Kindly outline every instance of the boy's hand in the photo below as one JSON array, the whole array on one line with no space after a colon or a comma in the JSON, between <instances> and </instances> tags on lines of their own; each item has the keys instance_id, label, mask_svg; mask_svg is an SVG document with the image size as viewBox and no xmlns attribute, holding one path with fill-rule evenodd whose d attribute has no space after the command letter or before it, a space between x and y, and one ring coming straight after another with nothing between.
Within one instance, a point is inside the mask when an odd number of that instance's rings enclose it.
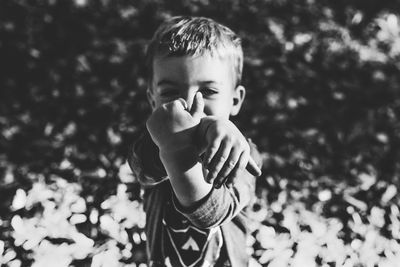
<instances>
[{"instance_id":1,"label":"boy's hand","mask_svg":"<svg viewBox=\"0 0 400 267\"><path fill-rule=\"evenodd\" d=\"M206 182L213 183L216 188L218 188L224 183L230 184L246 169L254 176L261 176L261 171L253 160L250 155L250 147L245 137L231 121L210 116L202 118L199 128L199 134L204 137L205 135L206 149L203 160L203 164L208 170L208 174L206 178Z\"/></svg>"},{"instance_id":2,"label":"boy's hand","mask_svg":"<svg viewBox=\"0 0 400 267\"><path fill-rule=\"evenodd\" d=\"M196 93L190 113L187 109L187 105L186 101L180 98L174 101L162 105L153 112L146 123L147 128L152 138L155 143L163 153L171 153L179 151L187 147L194 145L194 135L196 127L203 116L204 101L200 93Z\"/></svg>"}]
</instances>

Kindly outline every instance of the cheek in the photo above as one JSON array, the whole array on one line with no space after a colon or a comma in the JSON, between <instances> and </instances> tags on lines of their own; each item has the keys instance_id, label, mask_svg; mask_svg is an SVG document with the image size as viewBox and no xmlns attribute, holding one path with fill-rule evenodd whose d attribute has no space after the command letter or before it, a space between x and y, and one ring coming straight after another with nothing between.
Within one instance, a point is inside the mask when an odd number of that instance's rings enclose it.
<instances>
[{"instance_id":1,"label":"cheek","mask_svg":"<svg viewBox=\"0 0 400 267\"><path fill-rule=\"evenodd\" d=\"M205 101L205 106L204 111L205 115L210 116L208 115L215 116L222 118L229 118L230 114L230 110L231 104L230 106L226 99L225 100L219 101L210 101L212 100Z\"/></svg>"}]
</instances>

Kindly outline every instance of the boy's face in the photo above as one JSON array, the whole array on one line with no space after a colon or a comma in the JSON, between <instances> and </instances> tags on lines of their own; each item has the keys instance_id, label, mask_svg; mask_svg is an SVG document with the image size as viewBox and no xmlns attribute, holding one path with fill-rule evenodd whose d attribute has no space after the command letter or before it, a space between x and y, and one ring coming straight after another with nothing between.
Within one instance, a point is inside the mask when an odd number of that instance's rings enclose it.
<instances>
[{"instance_id":1,"label":"boy's face","mask_svg":"<svg viewBox=\"0 0 400 267\"><path fill-rule=\"evenodd\" d=\"M239 111L245 96L245 90L243 86L239 86L235 87L235 82L234 69L230 60L226 58L214 57L207 55L200 56L160 57L156 57L153 63L153 77L152 82L148 91L148 98L153 110L165 103L170 102L179 98L183 98L187 103L190 110L196 92L201 92L203 96L205 106L204 111L204 115L211 115L227 119L231 116L236 115Z\"/></svg>"}]
</instances>

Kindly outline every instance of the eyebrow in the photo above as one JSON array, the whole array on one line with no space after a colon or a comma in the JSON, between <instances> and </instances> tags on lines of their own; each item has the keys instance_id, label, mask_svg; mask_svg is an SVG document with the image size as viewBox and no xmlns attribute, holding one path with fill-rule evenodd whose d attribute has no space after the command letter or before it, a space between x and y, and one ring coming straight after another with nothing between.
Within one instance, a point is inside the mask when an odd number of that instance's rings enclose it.
<instances>
[{"instance_id":1,"label":"eyebrow","mask_svg":"<svg viewBox=\"0 0 400 267\"><path fill-rule=\"evenodd\" d=\"M176 85L179 83L173 82L174 81L163 79L165 80L162 80L157 83L157 86L168 85Z\"/></svg>"},{"instance_id":2,"label":"eyebrow","mask_svg":"<svg viewBox=\"0 0 400 267\"><path fill-rule=\"evenodd\" d=\"M176 82L170 80L164 79L157 83L157 86L166 86L170 85L175 86L180 85L178 84L180 83ZM204 81L200 81L199 84L203 85L216 84L220 84L220 82L212 80L208 80Z\"/></svg>"},{"instance_id":3,"label":"eyebrow","mask_svg":"<svg viewBox=\"0 0 400 267\"><path fill-rule=\"evenodd\" d=\"M218 84L221 82L210 80L206 81L199 82L203 85L210 84Z\"/></svg>"}]
</instances>

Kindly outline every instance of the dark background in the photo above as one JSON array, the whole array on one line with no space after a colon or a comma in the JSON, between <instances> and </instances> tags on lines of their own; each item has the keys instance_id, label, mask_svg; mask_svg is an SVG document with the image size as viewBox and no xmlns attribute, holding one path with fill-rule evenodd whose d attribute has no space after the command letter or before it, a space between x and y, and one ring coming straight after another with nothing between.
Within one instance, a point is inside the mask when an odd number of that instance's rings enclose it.
<instances>
[{"instance_id":1,"label":"dark background","mask_svg":"<svg viewBox=\"0 0 400 267\"><path fill-rule=\"evenodd\" d=\"M230 27L242 37L245 56L243 83L247 89L247 97L241 113L234 121L259 147L264 159L263 175L258 180L257 193L258 199L252 208L252 236L248 243L254 260L265 266L316 264L363 266L369 263L390 265L400 261L400 219L398 189L400 174L399 86L400 82L400 2L394 1L242 0L145 1L41 0L0 1L0 264L7 266L52 266L113 266L145 263L144 247L143 218L139 185L124 163L129 146L150 113L145 94L144 50L154 31L163 20L174 15L193 15L210 17ZM332 248L340 254L332 257Z\"/></svg>"}]
</instances>

